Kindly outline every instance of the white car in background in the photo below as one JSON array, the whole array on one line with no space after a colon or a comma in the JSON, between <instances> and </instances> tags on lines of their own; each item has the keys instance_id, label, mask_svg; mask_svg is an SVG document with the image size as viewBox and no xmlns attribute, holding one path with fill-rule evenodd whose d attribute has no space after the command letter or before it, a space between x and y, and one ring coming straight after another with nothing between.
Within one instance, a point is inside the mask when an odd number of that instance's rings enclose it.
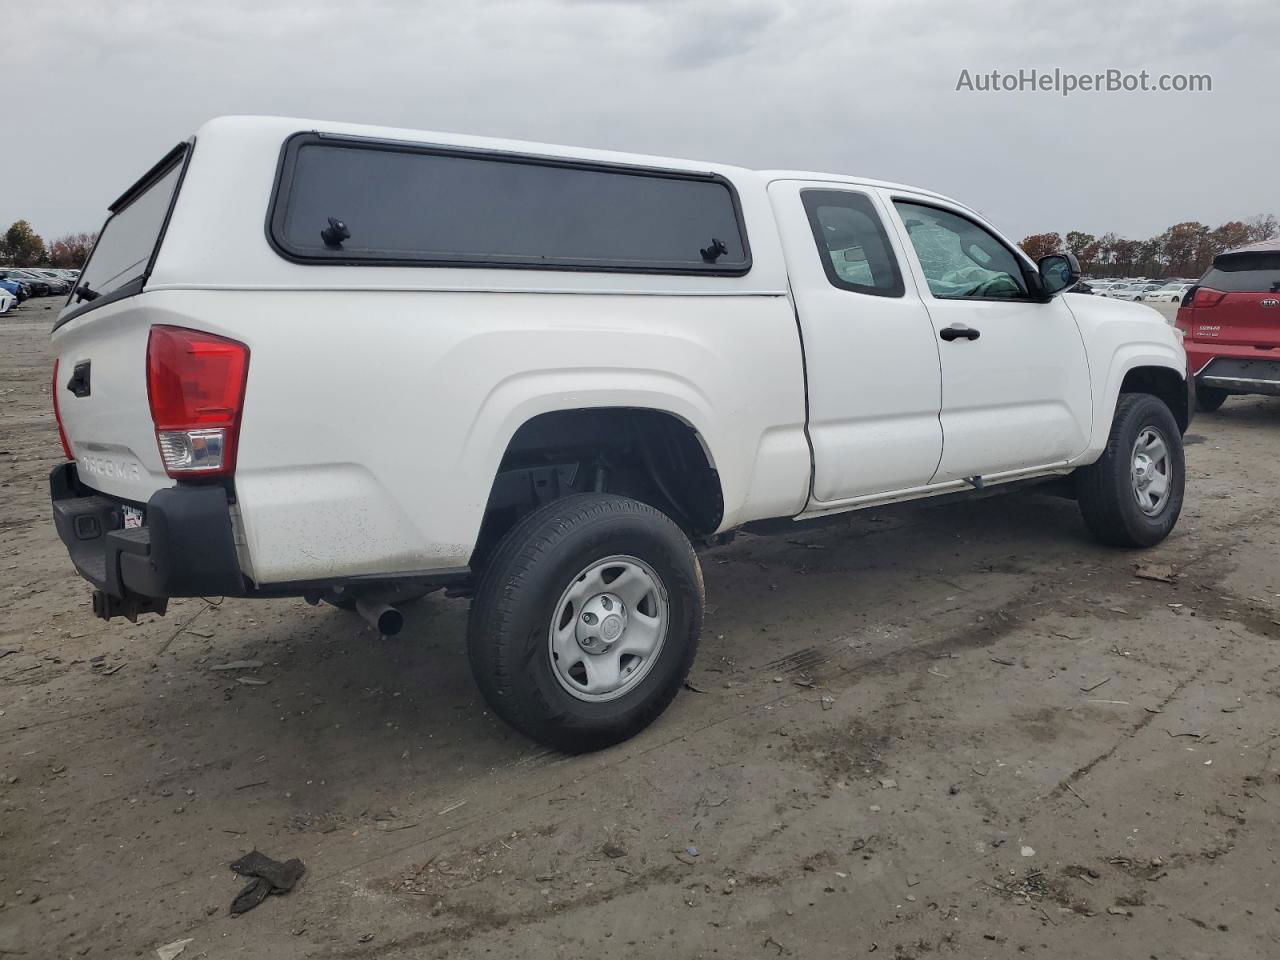
<instances>
[{"instance_id":1,"label":"white car in background","mask_svg":"<svg viewBox=\"0 0 1280 960\"><path fill-rule=\"evenodd\" d=\"M1141 301L1149 293L1160 288L1163 284L1156 282L1143 282L1139 283L1133 283L1123 287L1113 288L1110 295L1114 298L1132 301Z\"/></svg>"},{"instance_id":2,"label":"white car in background","mask_svg":"<svg viewBox=\"0 0 1280 960\"><path fill-rule=\"evenodd\" d=\"M1180 304L1187 291L1195 284L1188 282L1178 282L1166 284L1142 296L1142 301L1146 303L1169 303Z\"/></svg>"},{"instance_id":3,"label":"white car in background","mask_svg":"<svg viewBox=\"0 0 1280 960\"><path fill-rule=\"evenodd\" d=\"M1131 299L1135 301L1143 301L1153 293L1161 288L1165 285L1163 281L1149 281L1138 284L1134 290Z\"/></svg>"},{"instance_id":4,"label":"white car in background","mask_svg":"<svg viewBox=\"0 0 1280 960\"><path fill-rule=\"evenodd\" d=\"M5 314L12 308L16 301L15 296L6 289L0 288L0 314Z\"/></svg>"},{"instance_id":5,"label":"white car in background","mask_svg":"<svg viewBox=\"0 0 1280 960\"><path fill-rule=\"evenodd\" d=\"M1119 281L1108 284L1099 291L1099 295L1106 297L1128 299L1131 298L1123 295L1128 294L1136 284L1126 281Z\"/></svg>"}]
</instances>

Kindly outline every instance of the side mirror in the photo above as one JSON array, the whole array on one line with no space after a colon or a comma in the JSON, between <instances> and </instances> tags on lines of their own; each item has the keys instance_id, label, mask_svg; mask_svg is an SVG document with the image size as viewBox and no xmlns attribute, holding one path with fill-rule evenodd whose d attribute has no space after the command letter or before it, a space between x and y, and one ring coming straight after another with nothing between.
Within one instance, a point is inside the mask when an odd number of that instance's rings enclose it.
<instances>
[{"instance_id":1,"label":"side mirror","mask_svg":"<svg viewBox=\"0 0 1280 960\"><path fill-rule=\"evenodd\" d=\"M1077 283L1080 279L1080 268L1076 256L1069 253L1047 255L1038 260L1038 270L1042 291L1046 298L1051 297Z\"/></svg>"}]
</instances>

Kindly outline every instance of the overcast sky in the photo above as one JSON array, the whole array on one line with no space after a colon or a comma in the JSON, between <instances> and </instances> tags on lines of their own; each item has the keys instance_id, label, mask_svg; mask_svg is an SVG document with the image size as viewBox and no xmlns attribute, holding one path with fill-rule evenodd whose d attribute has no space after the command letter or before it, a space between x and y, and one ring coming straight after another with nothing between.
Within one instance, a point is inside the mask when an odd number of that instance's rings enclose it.
<instances>
[{"instance_id":1,"label":"overcast sky","mask_svg":"<svg viewBox=\"0 0 1280 960\"><path fill-rule=\"evenodd\" d=\"M46 238L99 227L107 203L173 145L211 116L232 113L284 114L549 141L768 167L826 170L901 181L945 192L980 209L1016 240L1033 231L1081 229L1144 238L1179 220L1196 219L1210 224L1279 210L1280 5L1272 0L1210 4L1189 0L1070 0L1062 3L808 0L375 0L361 4L347 0L41 0L5 32L6 125L0 144L0 226L24 217ZM1090 73L1107 69L1213 75L1210 93L956 93L959 74L1034 68Z\"/></svg>"}]
</instances>

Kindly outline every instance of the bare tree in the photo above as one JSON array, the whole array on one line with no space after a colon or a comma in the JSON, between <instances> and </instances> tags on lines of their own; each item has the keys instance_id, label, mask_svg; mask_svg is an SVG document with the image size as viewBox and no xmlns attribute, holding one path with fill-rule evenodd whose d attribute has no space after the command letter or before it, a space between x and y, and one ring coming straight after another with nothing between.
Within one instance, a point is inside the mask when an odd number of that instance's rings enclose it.
<instances>
[{"instance_id":1,"label":"bare tree","mask_svg":"<svg viewBox=\"0 0 1280 960\"><path fill-rule=\"evenodd\" d=\"M96 233L78 233L65 235L53 241L49 251L50 260L54 266L64 268L82 268L96 239Z\"/></svg>"},{"instance_id":2,"label":"bare tree","mask_svg":"<svg viewBox=\"0 0 1280 960\"><path fill-rule=\"evenodd\" d=\"M1275 214L1259 214L1246 221L1249 232L1249 242L1256 242L1273 239L1280 235L1280 225Z\"/></svg>"}]
</instances>

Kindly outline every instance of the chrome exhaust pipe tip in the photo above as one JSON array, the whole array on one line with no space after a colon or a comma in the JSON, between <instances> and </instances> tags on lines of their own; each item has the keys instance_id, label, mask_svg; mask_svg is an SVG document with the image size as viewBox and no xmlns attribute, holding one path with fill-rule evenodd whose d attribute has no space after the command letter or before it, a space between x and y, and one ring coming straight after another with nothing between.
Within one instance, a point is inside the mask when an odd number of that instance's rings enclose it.
<instances>
[{"instance_id":1,"label":"chrome exhaust pipe tip","mask_svg":"<svg viewBox=\"0 0 1280 960\"><path fill-rule=\"evenodd\" d=\"M382 636L395 636L400 632L403 626L403 614L396 608L388 604L370 602L359 598L356 602L356 611Z\"/></svg>"}]
</instances>

